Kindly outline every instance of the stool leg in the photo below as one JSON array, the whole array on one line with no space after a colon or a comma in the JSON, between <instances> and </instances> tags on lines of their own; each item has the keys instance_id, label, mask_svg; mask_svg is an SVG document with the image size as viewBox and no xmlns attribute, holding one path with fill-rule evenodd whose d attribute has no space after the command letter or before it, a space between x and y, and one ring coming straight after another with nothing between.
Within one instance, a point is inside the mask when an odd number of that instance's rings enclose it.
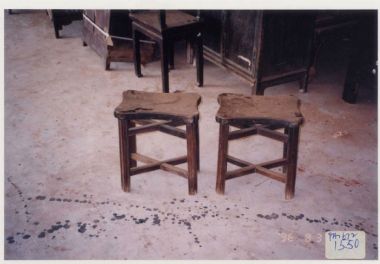
<instances>
[{"instance_id":1,"label":"stool leg","mask_svg":"<svg viewBox=\"0 0 380 264\"><path fill-rule=\"evenodd\" d=\"M136 135L133 135L128 137L129 141L129 152L130 158L129 156L130 164L130 168L137 167L137 161L132 159L131 156L132 153L136 153L137 152ZM136 126L137 125L133 122L131 122L128 124L128 128L131 128Z\"/></svg>"},{"instance_id":2,"label":"stool leg","mask_svg":"<svg viewBox=\"0 0 380 264\"><path fill-rule=\"evenodd\" d=\"M197 62L197 82L199 87L202 87L203 85L203 70L204 66L203 55L203 39L202 34L203 33L199 32L196 38L197 48L197 52L196 56Z\"/></svg>"},{"instance_id":3,"label":"stool leg","mask_svg":"<svg viewBox=\"0 0 380 264\"><path fill-rule=\"evenodd\" d=\"M285 191L285 199L288 200L293 198L294 196L295 185L297 168L298 145L299 137L299 127L298 125L296 126L292 126L288 128L289 130L289 139L287 152L288 162L287 175Z\"/></svg>"},{"instance_id":4,"label":"stool leg","mask_svg":"<svg viewBox=\"0 0 380 264\"><path fill-rule=\"evenodd\" d=\"M130 120L120 119L118 120L119 130L119 140L120 156L121 178L121 182L122 188L125 192L129 192L130 190L130 152L129 145L130 143L128 137L128 129L130 124Z\"/></svg>"},{"instance_id":5,"label":"stool leg","mask_svg":"<svg viewBox=\"0 0 380 264\"><path fill-rule=\"evenodd\" d=\"M162 88L164 93L168 93L169 91L169 78L168 59L168 41L164 36L163 38L160 45L161 53L161 66L162 84Z\"/></svg>"},{"instance_id":6,"label":"stool leg","mask_svg":"<svg viewBox=\"0 0 380 264\"><path fill-rule=\"evenodd\" d=\"M285 142L283 148L283 158L286 159L287 159L288 153L287 155L288 149L288 143L290 142ZM284 165L282 168L283 173L286 174L287 172L287 166L289 165ZM284 130L284 134L289 135L289 131L288 127L285 127Z\"/></svg>"},{"instance_id":7,"label":"stool leg","mask_svg":"<svg viewBox=\"0 0 380 264\"><path fill-rule=\"evenodd\" d=\"M196 156L197 170L199 173L200 169L200 148L199 131L199 121L197 118L194 123L195 127L196 139Z\"/></svg>"},{"instance_id":8,"label":"stool leg","mask_svg":"<svg viewBox=\"0 0 380 264\"><path fill-rule=\"evenodd\" d=\"M218 160L217 169L217 171L216 192L220 194L224 194L225 188L225 178L227 170L227 164L228 144L229 124L220 123L219 138Z\"/></svg>"},{"instance_id":9,"label":"stool leg","mask_svg":"<svg viewBox=\"0 0 380 264\"><path fill-rule=\"evenodd\" d=\"M140 46L140 34L134 27L132 32L133 36L133 40L134 54L133 53L134 59L134 65L135 73L137 77L142 77L141 70L141 65Z\"/></svg>"},{"instance_id":10,"label":"stool leg","mask_svg":"<svg viewBox=\"0 0 380 264\"><path fill-rule=\"evenodd\" d=\"M197 149L196 136L196 127L194 122L191 123L187 124L186 125L187 147L187 152L188 174L188 179L189 195L193 195L197 193L197 152L196 147Z\"/></svg>"}]
</instances>

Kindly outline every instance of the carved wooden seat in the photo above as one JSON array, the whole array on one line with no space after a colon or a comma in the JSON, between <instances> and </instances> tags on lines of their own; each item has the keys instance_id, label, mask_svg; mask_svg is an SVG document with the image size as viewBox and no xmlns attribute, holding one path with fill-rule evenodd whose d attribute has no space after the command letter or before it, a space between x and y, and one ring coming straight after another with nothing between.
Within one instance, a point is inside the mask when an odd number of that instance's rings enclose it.
<instances>
[{"instance_id":1,"label":"carved wooden seat","mask_svg":"<svg viewBox=\"0 0 380 264\"><path fill-rule=\"evenodd\" d=\"M174 68L174 41L185 40L197 44L196 54L197 70L197 78L198 86L203 86L203 52L202 29L202 25L198 18L183 12L174 10L166 11L161 10L159 11L143 11L131 13L130 17L132 21L132 25L134 44L134 62L135 72L137 77L142 77L140 61L140 42L141 34L143 34L158 42L160 47L161 61L162 88L164 92L169 93L169 67Z\"/></svg>"},{"instance_id":2,"label":"carved wooden seat","mask_svg":"<svg viewBox=\"0 0 380 264\"><path fill-rule=\"evenodd\" d=\"M115 110L114 114L119 122L119 134L121 174L122 189L128 193L130 190L130 176L159 169L173 173L188 179L188 184L189 194L195 194L197 191L197 172L199 169L199 134L198 121L199 117L198 106L201 101L201 97L197 94L193 93L156 93L128 90L123 93L123 98L122 102ZM136 139L136 135L157 130L187 140L187 154L183 156L160 161L137 153ZM188 171L175 166L187 162L188 164ZM147 164L137 167L137 161ZM186 124L186 130L183 130L178 127Z\"/></svg>"},{"instance_id":3,"label":"carved wooden seat","mask_svg":"<svg viewBox=\"0 0 380 264\"><path fill-rule=\"evenodd\" d=\"M220 123L217 176L216 191L221 194L224 194L225 186L225 181L231 179L256 172L271 178L285 183L285 199L291 199L294 195L298 150L299 128L303 118L299 108L301 103L297 98L290 96L248 96L233 94L222 94L217 98L220 106L216 116L216 121ZM228 155L228 141L257 134L270 138L284 143L283 154L283 158L258 164L254 164ZM227 171L227 161L242 168L231 171ZM271 169L280 166L283 168L283 173L272 171ZM237 127L239 130L229 132L229 126ZM277 131L279 129L284 129L284 133Z\"/></svg>"}]
</instances>

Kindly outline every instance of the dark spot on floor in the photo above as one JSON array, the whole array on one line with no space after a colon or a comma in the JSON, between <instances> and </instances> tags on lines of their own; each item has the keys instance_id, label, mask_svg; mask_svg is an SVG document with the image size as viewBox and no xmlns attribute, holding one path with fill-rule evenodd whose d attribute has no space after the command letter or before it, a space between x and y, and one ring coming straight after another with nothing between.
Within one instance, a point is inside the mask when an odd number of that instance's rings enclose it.
<instances>
[{"instance_id":1,"label":"dark spot on floor","mask_svg":"<svg viewBox=\"0 0 380 264\"><path fill-rule=\"evenodd\" d=\"M157 214L155 214L153 218L153 225L159 225L160 226L161 221Z\"/></svg>"},{"instance_id":2,"label":"dark spot on floor","mask_svg":"<svg viewBox=\"0 0 380 264\"><path fill-rule=\"evenodd\" d=\"M15 242L14 237L12 236L8 237L7 236L7 240L9 244L11 244Z\"/></svg>"},{"instance_id":3,"label":"dark spot on floor","mask_svg":"<svg viewBox=\"0 0 380 264\"><path fill-rule=\"evenodd\" d=\"M147 218L141 219L143 218L138 219L134 218L133 220L134 220L136 224L142 224L146 222L149 218Z\"/></svg>"},{"instance_id":4,"label":"dark spot on floor","mask_svg":"<svg viewBox=\"0 0 380 264\"><path fill-rule=\"evenodd\" d=\"M126 214L118 215L115 213L113 213L113 217L109 220L113 221L123 219L127 216L124 215Z\"/></svg>"},{"instance_id":5,"label":"dark spot on floor","mask_svg":"<svg viewBox=\"0 0 380 264\"><path fill-rule=\"evenodd\" d=\"M45 200L46 198L46 196L38 196L37 195L36 200Z\"/></svg>"},{"instance_id":6,"label":"dark spot on floor","mask_svg":"<svg viewBox=\"0 0 380 264\"><path fill-rule=\"evenodd\" d=\"M80 226L78 230L78 232L82 233L86 232L86 223L85 223L81 225Z\"/></svg>"}]
</instances>

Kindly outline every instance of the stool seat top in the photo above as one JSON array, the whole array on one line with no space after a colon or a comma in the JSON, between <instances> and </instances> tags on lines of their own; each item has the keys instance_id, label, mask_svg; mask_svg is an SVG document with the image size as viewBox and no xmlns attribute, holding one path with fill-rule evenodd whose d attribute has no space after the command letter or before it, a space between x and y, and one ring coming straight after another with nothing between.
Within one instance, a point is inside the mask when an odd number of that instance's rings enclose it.
<instances>
[{"instance_id":1,"label":"stool seat top","mask_svg":"<svg viewBox=\"0 0 380 264\"><path fill-rule=\"evenodd\" d=\"M279 123L287 125L292 124L302 124L303 118L300 109L300 100L296 97L287 95L271 96L249 96L227 93L218 95L218 102L220 107L216 115L216 119L219 123L224 120L244 120L253 121L259 123Z\"/></svg>"},{"instance_id":2,"label":"stool seat top","mask_svg":"<svg viewBox=\"0 0 380 264\"><path fill-rule=\"evenodd\" d=\"M167 28L171 28L185 26L196 23L199 21L193 16L189 14L180 11L172 10L169 11L165 11L166 19L165 23L166 23ZM134 21L138 23L141 23L152 28L153 29L161 32L161 28L159 16L159 11L143 11L145 12L130 13L129 17Z\"/></svg>"},{"instance_id":3,"label":"stool seat top","mask_svg":"<svg viewBox=\"0 0 380 264\"><path fill-rule=\"evenodd\" d=\"M118 118L128 118L142 119L146 118L179 119L185 121L199 116L198 107L201 101L201 96L195 93L184 93L180 92L168 93L148 92L132 90L123 91L123 99L120 105L116 107L114 114Z\"/></svg>"}]
</instances>

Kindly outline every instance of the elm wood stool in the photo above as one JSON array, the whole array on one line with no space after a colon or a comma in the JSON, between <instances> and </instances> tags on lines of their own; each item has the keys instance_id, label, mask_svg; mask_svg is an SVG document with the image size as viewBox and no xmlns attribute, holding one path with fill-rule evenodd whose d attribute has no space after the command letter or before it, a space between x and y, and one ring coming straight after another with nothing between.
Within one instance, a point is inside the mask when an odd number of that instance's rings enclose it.
<instances>
[{"instance_id":1,"label":"elm wood stool","mask_svg":"<svg viewBox=\"0 0 380 264\"><path fill-rule=\"evenodd\" d=\"M300 102L297 98L290 96L248 96L233 94L221 94L218 98L218 102L220 106L216 116L216 121L220 123L216 192L224 195L225 185L225 181L231 179L253 173L258 173L279 181L285 183L285 199L291 199L294 195L297 161L299 134L299 127L303 120L302 114L299 109ZM283 158L257 164L254 164L228 155L228 141L256 134L270 138L284 143L283 154ZM242 168L231 171L227 171L227 161ZM283 169L283 173L273 171L269 169L281 166ZM230 126L236 127L240 130L229 131ZM275 130L278 129L284 129L284 133Z\"/></svg>"},{"instance_id":2,"label":"elm wood stool","mask_svg":"<svg viewBox=\"0 0 380 264\"><path fill-rule=\"evenodd\" d=\"M161 63L162 87L164 93L169 93L169 64L172 69L174 68L174 41L186 40L196 44L196 57L197 79L198 86L203 86L203 47L202 24L199 20L199 17L195 17L189 14L179 11L173 10L167 11L161 10L159 11L143 11L130 13L129 17L132 21L132 27L134 46L134 61L135 73L137 77L142 77L140 61L140 42L141 34L143 34L158 42L160 47Z\"/></svg>"},{"instance_id":3,"label":"elm wood stool","mask_svg":"<svg viewBox=\"0 0 380 264\"><path fill-rule=\"evenodd\" d=\"M130 190L130 176L159 169L173 173L188 179L188 187L190 196L197 193L197 171L199 171L199 132L198 123L199 115L198 108L201 98L198 94L192 93L156 93L128 90L123 93L123 98L122 103L115 109L114 116L118 118L119 130L120 159L121 169L121 179L122 189L128 193ZM137 153L136 139L136 135L157 130L187 140L187 155L182 156L161 161ZM173 166L188 162L188 170ZM178 127L186 124L186 132ZM137 167L137 161L147 164Z\"/></svg>"}]
</instances>

